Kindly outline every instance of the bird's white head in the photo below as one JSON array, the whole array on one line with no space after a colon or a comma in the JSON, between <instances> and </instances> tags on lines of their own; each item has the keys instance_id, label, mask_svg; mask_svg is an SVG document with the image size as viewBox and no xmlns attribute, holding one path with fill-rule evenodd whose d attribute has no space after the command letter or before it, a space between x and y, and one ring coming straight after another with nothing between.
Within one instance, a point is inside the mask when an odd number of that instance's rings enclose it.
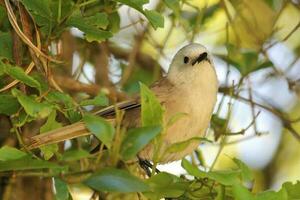
<instances>
[{"instance_id":1,"label":"bird's white head","mask_svg":"<svg viewBox=\"0 0 300 200\"><path fill-rule=\"evenodd\" d=\"M213 79L217 79L216 78L215 70L211 58L211 56L207 50L203 45L195 43L187 45L180 49L175 55L171 63L168 74L168 78L171 82L176 83L180 81L189 81L198 80L204 78L209 80L211 75Z\"/></svg>"}]
</instances>

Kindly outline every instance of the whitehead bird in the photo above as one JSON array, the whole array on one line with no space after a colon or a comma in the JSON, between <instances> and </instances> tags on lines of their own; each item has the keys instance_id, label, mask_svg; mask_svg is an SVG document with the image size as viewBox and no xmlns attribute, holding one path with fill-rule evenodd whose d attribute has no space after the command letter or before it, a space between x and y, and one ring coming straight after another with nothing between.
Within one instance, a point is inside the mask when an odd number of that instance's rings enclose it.
<instances>
[{"instance_id":1,"label":"whitehead bird","mask_svg":"<svg viewBox=\"0 0 300 200\"><path fill-rule=\"evenodd\" d=\"M166 152L165 150L173 144L180 142L186 141L191 138L204 136L208 127L216 101L218 88L218 82L214 66L210 55L205 47L199 44L194 43L185 46L178 51L171 62L167 75L153 84L150 88L164 107L165 108L164 121L168 121L173 116L179 113L185 113L185 116L181 118L168 128L162 136L162 144L159 152ZM79 122L74 124L39 135L33 137L28 148L36 148L44 145L91 134L85 126L83 122ZM136 127L140 126L140 103L139 98L116 104L119 109L125 110L124 125L128 127ZM193 152L198 146L200 142L194 139L183 151L174 153L164 153L160 159L159 163L165 163L181 159L185 156ZM154 147L150 142L139 154L140 158L149 160L153 159ZM114 105L98 112L98 115L105 117L109 115L114 115Z\"/></svg>"}]
</instances>

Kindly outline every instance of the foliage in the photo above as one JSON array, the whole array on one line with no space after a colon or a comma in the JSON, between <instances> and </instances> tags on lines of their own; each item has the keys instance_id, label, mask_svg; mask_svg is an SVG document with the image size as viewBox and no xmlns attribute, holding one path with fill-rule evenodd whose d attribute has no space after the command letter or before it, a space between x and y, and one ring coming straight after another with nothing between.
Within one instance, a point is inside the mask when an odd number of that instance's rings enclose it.
<instances>
[{"instance_id":1,"label":"foliage","mask_svg":"<svg viewBox=\"0 0 300 200\"><path fill-rule=\"evenodd\" d=\"M215 15L226 15L227 21L222 35L215 41L215 45L222 47L227 51L215 55L217 59L222 60L237 71L241 77L240 82L234 86L227 84L219 90L225 96L238 99L245 80L258 71L275 69L275 65L266 52L274 43L277 28L273 26L284 8L285 1L248 1L244 0L218 1L204 5L182 0L164 0L159 2L155 9L146 9L147 0L22 0L18 1L0 0L0 120L9 125L4 129L13 135L0 137L0 177L12 179L26 177L53 178L55 191L52 195L57 199L64 200L70 199L69 188L76 182L93 189L97 195L108 197L113 194L121 198L134 193L140 199L160 199L164 198L187 199L239 199L243 200L300 199L300 182L285 182L279 191L266 191L255 192L251 190L255 177L247 165L237 158L231 158L234 165L231 169L221 170L203 164L199 154L189 160L185 158L180 162L186 173L179 177L166 172L152 173L151 177L145 178L145 174L136 161L137 154L151 142L158 144L164 131L182 117L186 117L186 113L177 113L169 122L164 121L164 107L145 83L149 84L163 75L158 61L166 46L174 46L169 38L175 37L176 45L183 35L191 42L204 29L213 25ZM141 109L141 125L127 130L121 125L125 114L115 106L114 112L117 117L111 124L111 112L102 118L93 112L114 103L140 89ZM27 140L37 134L44 134L67 125L82 123L93 136L72 139L70 143L49 144L33 150L27 148ZM135 39L133 52L125 51L115 38L122 37L120 9L126 5L140 14L140 18L132 26L139 24L144 28ZM213 115L211 128L222 149L226 137L231 134L228 124L231 116L223 117L218 112ZM193 141L215 143L209 138L196 137L173 145L167 151L174 153L184 150ZM289 131L293 132L289 119L283 111L262 105L281 120ZM111 78L113 61L117 63L122 74L117 78ZM100 144L100 149L95 153L90 153L96 137ZM85 73L90 64L95 72L94 81ZM75 55L79 57L80 62L74 71L72 67ZM168 35L162 34L163 28L170 28ZM258 11L251 15L251 9L258 7ZM241 99L253 105L252 99ZM74 30L81 31L82 35L73 34ZM261 20L261 26L256 24L256 20ZM8 142L11 137L14 143ZM15 144L10 147L4 144ZM155 170L156 162L151 170Z\"/></svg>"}]
</instances>

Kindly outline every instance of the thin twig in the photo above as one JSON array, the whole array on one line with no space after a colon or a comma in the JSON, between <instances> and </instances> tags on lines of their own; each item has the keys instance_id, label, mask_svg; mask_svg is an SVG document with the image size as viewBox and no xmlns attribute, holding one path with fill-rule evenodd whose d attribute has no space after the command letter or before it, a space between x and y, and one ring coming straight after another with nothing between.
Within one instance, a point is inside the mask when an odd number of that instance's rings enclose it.
<instances>
[{"instance_id":1,"label":"thin twig","mask_svg":"<svg viewBox=\"0 0 300 200\"><path fill-rule=\"evenodd\" d=\"M284 126L295 138L296 139L300 142L300 136L298 132L291 126L291 120L287 117L282 112L277 109L266 106L256 102L252 101L253 105L257 106L266 110L270 112L276 116L282 121ZM248 99L237 94L234 94L233 97L239 100L243 101L247 103L251 103L251 100Z\"/></svg>"},{"instance_id":2,"label":"thin twig","mask_svg":"<svg viewBox=\"0 0 300 200\"><path fill-rule=\"evenodd\" d=\"M300 26L300 20L297 25L291 30L292 31L288 33L280 42L284 42L288 40L293 34L293 33L297 31L297 30ZM273 43L266 47L264 50L268 50L269 49L275 45L279 43L279 41L277 41Z\"/></svg>"},{"instance_id":3,"label":"thin twig","mask_svg":"<svg viewBox=\"0 0 300 200\"><path fill-rule=\"evenodd\" d=\"M252 120L246 128L244 128L241 130L237 132L226 133L227 137L228 136L243 135L248 129L250 129L251 126L255 124L256 120L260 113L259 111L253 118Z\"/></svg>"},{"instance_id":4,"label":"thin twig","mask_svg":"<svg viewBox=\"0 0 300 200\"><path fill-rule=\"evenodd\" d=\"M20 82L19 80L15 80L13 81L4 87L0 89L0 93L1 92L5 91L13 87ZM26 74L28 75L32 70L33 69L35 65L34 66L34 62L31 62L27 68L26 67L25 74Z\"/></svg>"},{"instance_id":5,"label":"thin twig","mask_svg":"<svg viewBox=\"0 0 300 200\"><path fill-rule=\"evenodd\" d=\"M254 120L253 122L254 132L257 133L258 133L257 128L256 121L256 117L259 116L255 114L255 105L253 103L252 90L251 85L250 78L248 78L248 83L249 85L248 90L250 102L251 112L252 116Z\"/></svg>"},{"instance_id":6,"label":"thin twig","mask_svg":"<svg viewBox=\"0 0 300 200\"><path fill-rule=\"evenodd\" d=\"M53 62L60 63L62 62L50 57L45 54L37 47L32 43L28 37L23 33L18 24L15 16L13 12L13 10L9 1L10 0L4 0L6 7L8 15L9 20L14 29L19 36L25 44L26 44L32 49L33 49L36 54L44 57L49 60Z\"/></svg>"}]
</instances>

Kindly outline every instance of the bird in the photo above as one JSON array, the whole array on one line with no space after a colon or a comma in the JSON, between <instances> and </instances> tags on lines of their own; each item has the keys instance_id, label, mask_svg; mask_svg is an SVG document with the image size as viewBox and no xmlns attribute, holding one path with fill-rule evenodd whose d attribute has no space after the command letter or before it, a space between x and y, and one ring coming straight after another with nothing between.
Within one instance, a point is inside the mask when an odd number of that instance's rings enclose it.
<instances>
[{"instance_id":1,"label":"bird","mask_svg":"<svg viewBox=\"0 0 300 200\"><path fill-rule=\"evenodd\" d=\"M168 71L165 76L151 85L150 88L165 110L163 118L166 122L178 113L184 113L184 116L171 125L162 136L162 140L160 152L165 152L160 156L159 163L162 164L167 163L181 159L190 154L199 146L200 140L191 140L186 148L181 151L175 152L167 152L166 150L173 144L179 143L194 138L204 137L208 129L215 105L217 100L218 84L218 79L211 55L203 45L196 43L191 43L179 49L172 60ZM58 142L82 136L86 136L91 134L83 122L79 122L32 137L28 146L30 150L44 145ZM100 110L97 114L103 117L113 116L116 108L126 111L123 122L125 126L129 128L141 126L141 107L140 98L138 97L118 103L114 106L111 106ZM138 157L145 160L152 160L154 153L154 144L151 142L138 153Z\"/></svg>"}]
</instances>

